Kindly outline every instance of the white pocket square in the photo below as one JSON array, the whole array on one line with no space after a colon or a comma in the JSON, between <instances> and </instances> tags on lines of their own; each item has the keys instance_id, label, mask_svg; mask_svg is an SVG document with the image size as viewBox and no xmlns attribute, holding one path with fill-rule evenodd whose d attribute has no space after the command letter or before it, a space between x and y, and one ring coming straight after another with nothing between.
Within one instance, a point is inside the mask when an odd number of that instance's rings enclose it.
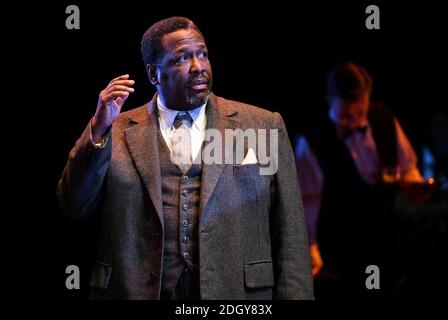
<instances>
[{"instance_id":1,"label":"white pocket square","mask_svg":"<svg viewBox=\"0 0 448 320\"><path fill-rule=\"evenodd\" d=\"M249 149L242 163L240 164L243 165L252 164L256 164L258 162L254 151L252 148L249 148Z\"/></svg>"}]
</instances>

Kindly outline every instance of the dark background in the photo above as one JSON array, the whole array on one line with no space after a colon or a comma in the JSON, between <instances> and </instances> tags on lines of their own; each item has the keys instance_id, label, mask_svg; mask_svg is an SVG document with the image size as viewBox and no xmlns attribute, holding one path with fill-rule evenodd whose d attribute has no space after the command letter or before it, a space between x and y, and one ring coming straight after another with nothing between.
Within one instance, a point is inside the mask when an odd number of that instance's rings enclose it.
<instances>
[{"instance_id":1,"label":"dark background","mask_svg":"<svg viewBox=\"0 0 448 320\"><path fill-rule=\"evenodd\" d=\"M291 137L311 125L314 117L325 109L324 92L326 74L333 65L349 59L365 66L374 79L373 98L384 100L391 107L416 148L423 142L426 119L435 111L446 109L447 58L445 17L440 2L411 4L407 2L377 2L315 1L311 3L271 1L267 3L221 2L185 2L127 1L115 4L110 2L62 1L52 4L35 3L19 5L14 11L17 16L6 30L11 37L14 58L18 58L9 80L14 88L15 102L4 121L12 126L11 134L15 156L11 163L19 167L11 183L9 200L14 204L14 216L20 220L19 231L15 232L12 242L22 244L19 250L12 250L17 257L12 264L13 269L22 270L22 280L36 289L35 298L51 299L56 298L81 299L86 298L91 261L95 253L95 225L71 221L63 216L59 209L55 189L70 150L94 113L99 92L116 76L127 73L136 81L135 92L126 102L124 111L139 106L151 99L154 92L147 79L139 51L141 36L152 23L169 16L180 15L191 18L203 32L208 46L214 75L214 92L220 96L253 104L283 114ZM65 267L72 263L81 268L82 290L65 290ZM65 25L65 8L70 4L79 5L81 19L80 30L66 30ZM371 3L380 7L381 30L367 30L365 26L365 9Z\"/></svg>"}]
</instances>

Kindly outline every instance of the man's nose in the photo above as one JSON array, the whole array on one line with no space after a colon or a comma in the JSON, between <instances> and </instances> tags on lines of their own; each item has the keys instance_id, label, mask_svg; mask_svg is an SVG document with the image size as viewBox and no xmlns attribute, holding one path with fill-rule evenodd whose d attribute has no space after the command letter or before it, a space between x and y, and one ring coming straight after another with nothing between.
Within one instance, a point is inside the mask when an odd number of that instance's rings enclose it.
<instances>
[{"instance_id":1,"label":"man's nose","mask_svg":"<svg viewBox=\"0 0 448 320\"><path fill-rule=\"evenodd\" d=\"M194 74L199 74L203 72L204 70L204 66L202 62L195 56L192 59L191 65L190 68L190 72Z\"/></svg>"}]
</instances>

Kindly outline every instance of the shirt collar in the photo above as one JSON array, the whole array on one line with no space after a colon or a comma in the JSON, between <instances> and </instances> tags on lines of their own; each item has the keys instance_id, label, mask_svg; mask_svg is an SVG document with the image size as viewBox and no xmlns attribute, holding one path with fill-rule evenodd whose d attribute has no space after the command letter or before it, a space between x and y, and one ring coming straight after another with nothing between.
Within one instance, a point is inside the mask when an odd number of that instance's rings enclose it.
<instances>
[{"instance_id":1,"label":"shirt collar","mask_svg":"<svg viewBox=\"0 0 448 320\"><path fill-rule=\"evenodd\" d=\"M160 120L164 128L169 129L173 128L173 124L176 116L180 111L167 108L163 103L158 94L157 96L157 106ZM205 112L205 108L207 101L201 105L194 109L187 111L193 119L193 125L199 130L205 130L205 119L206 121Z\"/></svg>"}]
</instances>

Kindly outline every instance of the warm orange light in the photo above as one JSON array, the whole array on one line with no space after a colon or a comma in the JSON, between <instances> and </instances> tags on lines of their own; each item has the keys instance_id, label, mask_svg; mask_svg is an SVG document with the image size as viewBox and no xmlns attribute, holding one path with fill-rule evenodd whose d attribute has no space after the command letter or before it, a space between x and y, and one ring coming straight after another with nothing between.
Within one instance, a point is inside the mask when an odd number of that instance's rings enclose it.
<instances>
[{"instance_id":1,"label":"warm orange light","mask_svg":"<svg viewBox=\"0 0 448 320\"><path fill-rule=\"evenodd\" d=\"M433 184L434 182L434 178L430 178L426 181L430 184Z\"/></svg>"}]
</instances>

